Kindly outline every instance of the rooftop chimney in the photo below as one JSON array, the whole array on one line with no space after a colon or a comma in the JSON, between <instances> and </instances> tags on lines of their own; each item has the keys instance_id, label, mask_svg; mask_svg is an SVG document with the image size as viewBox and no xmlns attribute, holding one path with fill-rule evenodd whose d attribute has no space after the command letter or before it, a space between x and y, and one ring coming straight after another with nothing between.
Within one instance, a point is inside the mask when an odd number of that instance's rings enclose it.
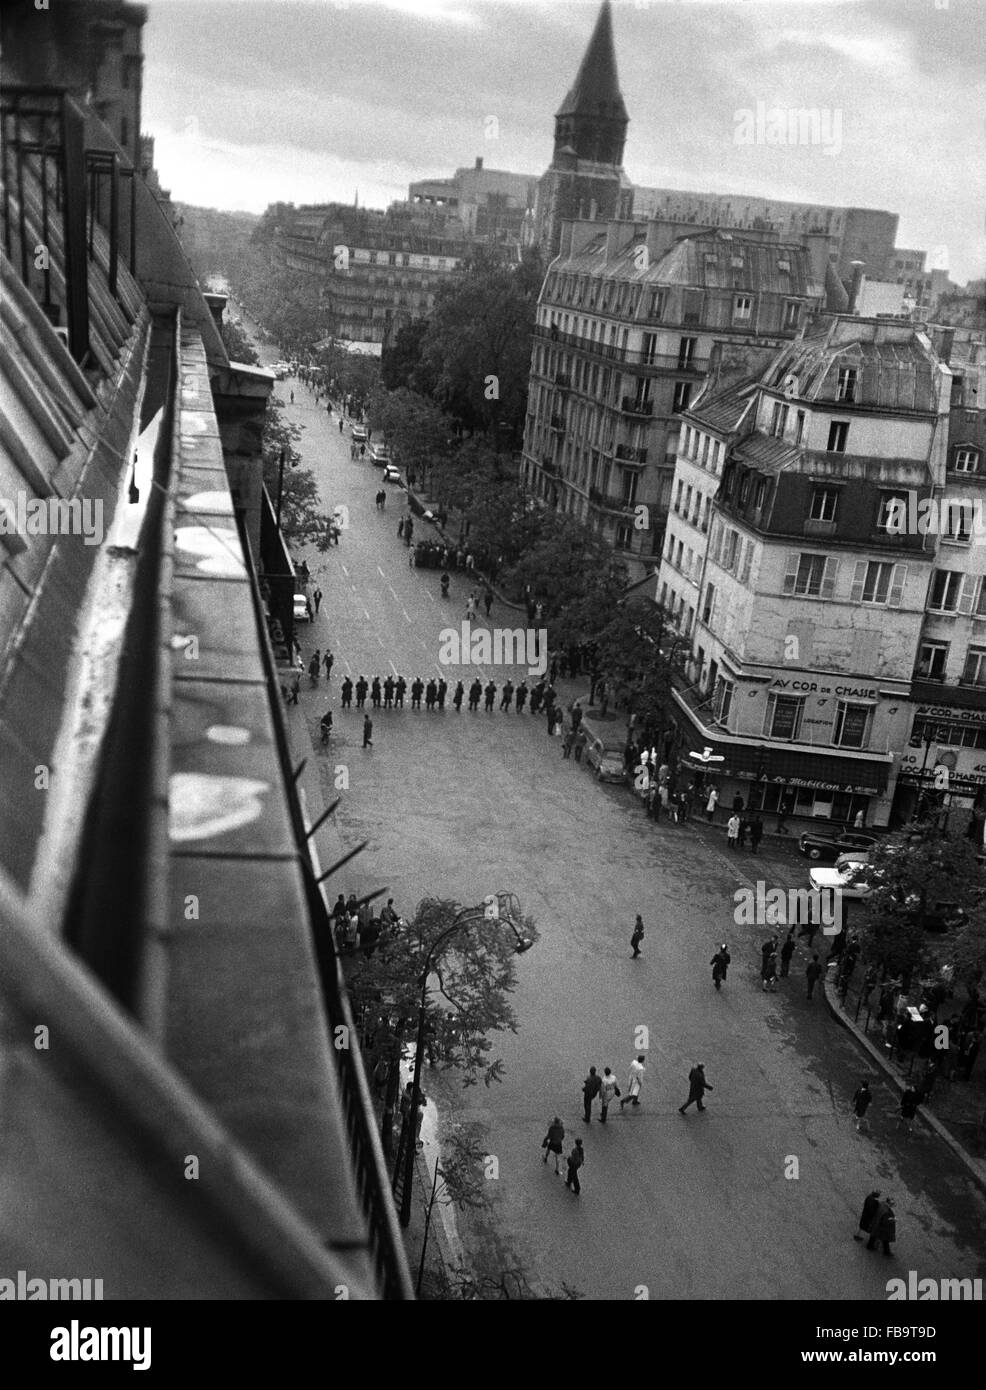
<instances>
[{"instance_id":1,"label":"rooftop chimney","mask_svg":"<svg viewBox=\"0 0 986 1390\"><path fill-rule=\"evenodd\" d=\"M955 332L954 327L947 328L942 332L938 351L940 359L945 365L949 365L954 343Z\"/></svg>"},{"instance_id":2,"label":"rooftop chimney","mask_svg":"<svg viewBox=\"0 0 986 1390\"><path fill-rule=\"evenodd\" d=\"M863 274L866 262L856 260L850 263L851 279L848 291L848 314L857 314L857 303L863 279Z\"/></svg>"},{"instance_id":3,"label":"rooftop chimney","mask_svg":"<svg viewBox=\"0 0 986 1390\"><path fill-rule=\"evenodd\" d=\"M475 169L480 172L483 168L483 157L475 157Z\"/></svg>"}]
</instances>

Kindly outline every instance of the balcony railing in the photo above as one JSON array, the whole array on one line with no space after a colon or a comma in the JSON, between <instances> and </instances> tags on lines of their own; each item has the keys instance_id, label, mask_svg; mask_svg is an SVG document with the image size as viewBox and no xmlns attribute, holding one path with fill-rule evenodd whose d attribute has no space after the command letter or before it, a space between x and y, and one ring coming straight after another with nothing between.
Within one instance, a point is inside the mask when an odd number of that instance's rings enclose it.
<instances>
[{"instance_id":1,"label":"balcony railing","mask_svg":"<svg viewBox=\"0 0 986 1390\"><path fill-rule=\"evenodd\" d=\"M563 418L557 414L550 415L550 428L560 433L564 433L565 429Z\"/></svg>"},{"instance_id":2,"label":"balcony railing","mask_svg":"<svg viewBox=\"0 0 986 1390\"><path fill-rule=\"evenodd\" d=\"M596 487L589 487L589 500L591 504L605 510L623 513L633 511L635 503L622 495L604 491Z\"/></svg>"},{"instance_id":3,"label":"balcony railing","mask_svg":"<svg viewBox=\"0 0 986 1390\"><path fill-rule=\"evenodd\" d=\"M642 367L651 367L664 371L702 377L708 370L708 359L682 358L680 354L666 354L640 349L631 349L569 333L543 325L537 325L535 329L535 336L549 342L586 352L596 357Z\"/></svg>"},{"instance_id":4,"label":"balcony railing","mask_svg":"<svg viewBox=\"0 0 986 1390\"><path fill-rule=\"evenodd\" d=\"M567 372L561 371L557 371L554 376L554 381L557 386L563 389L569 389L571 384L570 376Z\"/></svg>"},{"instance_id":5,"label":"balcony railing","mask_svg":"<svg viewBox=\"0 0 986 1390\"><path fill-rule=\"evenodd\" d=\"M615 457L624 462L638 464L647 464L648 450L642 447L636 447L621 443L616 445L615 452Z\"/></svg>"},{"instance_id":6,"label":"balcony railing","mask_svg":"<svg viewBox=\"0 0 986 1390\"><path fill-rule=\"evenodd\" d=\"M623 396L621 402L621 412L643 416L651 416L653 412L653 403L650 399L645 400L627 396Z\"/></svg>"}]
</instances>

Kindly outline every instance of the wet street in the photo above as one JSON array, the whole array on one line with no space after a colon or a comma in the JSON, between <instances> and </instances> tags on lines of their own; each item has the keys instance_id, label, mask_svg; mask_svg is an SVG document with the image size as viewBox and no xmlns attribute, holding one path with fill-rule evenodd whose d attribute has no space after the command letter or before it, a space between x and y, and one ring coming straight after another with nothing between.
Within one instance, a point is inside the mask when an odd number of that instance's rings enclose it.
<instances>
[{"instance_id":1,"label":"wet street","mask_svg":"<svg viewBox=\"0 0 986 1390\"><path fill-rule=\"evenodd\" d=\"M344 848L371 841L337 888L361 894L385 883L406 915L425 894L476 903L495 890L512 890L537 921L541 940L518 961L517 1033L496 1039L506 1067L504 1084L462 1090L453 1077L426 1072L424 1085L448 1118L480 1121L498 1171L493 1180L499 1255L525 1267L531 1280L558 1288L563 1281L596 1299L661 1298L882 1300L891 1276L967 1277L986 1273L986 1208L976 1184L946 1147L919 1125L912 1137L895 1129L899 1095L831 1016L823 998L805 999L803 945L774 995L761 992L759 972L764 926L735 925L733 894L742 887L807 886L807 864L790 847L768 838L759 857L727 853L722 826L651 824L627 788L598 785L528 713L459 713L375 712L372 750L362 750L362 715L340 711L339 686L343 674L430 676L470 680L474 671L439 665L440 629L462 622L469 585L458 572L448 601L439 596L439 570L413 570L396 532L404 494L391 485L383 513L373 504L381 470L349 458L349 437L299 382L278 384L288 418L305 426L301 453L318 478L325 504L350 509L338 549L307 553L325 597L314 629L299 632L304 655L329 645L336 659L329 691L303 683L302 709L290 711L293 737L314 730L327 702L336 714L333 748L323 760L326 799L335 766L347 767L350 781L336 816ZM611 1066L625 1090L628 1063L642 1050L648 1059L641 1108L586 1125L581 1114L581 1084L589 1065ZM851 1240L864 1196L873 1187L895 1196L899 1239L891 1260ZM566 1153L577 1135L586 1143L582 1196L575 1198L541 1161L540 1141L555 1112L565 1121ZM678 1114L696 1061L714 1086L705 1113ZM864 1076L875 1091L870 1135L856 1134L848 1102ZM720 941L729 942L733 963L722 994L713 991L709 961ZM638 911L647 929L640 960L632 959L628 940ZM520 615L496 604L490 621L514 628ZM484 668L480 678L504 683L505 668ZM565 705L585 684L560 683Z\"/></svg>"}]
</instances>

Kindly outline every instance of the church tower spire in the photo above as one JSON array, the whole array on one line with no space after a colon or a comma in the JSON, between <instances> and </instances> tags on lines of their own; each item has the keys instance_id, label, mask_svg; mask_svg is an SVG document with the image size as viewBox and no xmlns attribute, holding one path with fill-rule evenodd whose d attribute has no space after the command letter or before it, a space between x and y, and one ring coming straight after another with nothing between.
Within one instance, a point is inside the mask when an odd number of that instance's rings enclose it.
<instances>
[{"instance_id":1,"label":"church tower spire","mask_svg":"<svg viewBox=\"0 0 986 1390\"><path fill-rule=\"evenodd\" d=\"M557 253L561 237L561 222L570 219L604 220L631 217L633 190L621 164L629 119L619 86L610 0L603 0L594 28L574 82L555 115L554 153L550 166L539 182L536 211L538 241L549 256Z\"/></svg>"},{"instance_id":2,"label":"church tower spire","mask_svg":"<svg viewBox=\"0 0 986 1390\"><path fill-rule=\"evenodd\" d=\"M619 86L613 32L610 0L603 0L595 27L574 82L555 116L555 152L568 147L584 160L621 166L629 118Z\"/></svg>"}]
</instances>

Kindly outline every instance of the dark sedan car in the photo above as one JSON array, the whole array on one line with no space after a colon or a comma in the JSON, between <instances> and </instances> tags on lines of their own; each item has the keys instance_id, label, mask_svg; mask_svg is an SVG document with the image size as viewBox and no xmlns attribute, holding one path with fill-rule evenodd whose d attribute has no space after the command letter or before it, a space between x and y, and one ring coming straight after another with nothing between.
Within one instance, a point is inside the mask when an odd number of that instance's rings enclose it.
<instances>
[{"instance_id":1,"label":"dark sedan car","mask_svg":"<svg viewBox=\"0 0 986 1390\"><path fill-rule=\"evenodd\" d=\"M833 862L841 855L855 851L867 851L878 843L878 837L862 831L846 830L838 833L806 832L801 835L799 843L801 852L814 861L823 860Z\"/></svg>"}]
</instances>

